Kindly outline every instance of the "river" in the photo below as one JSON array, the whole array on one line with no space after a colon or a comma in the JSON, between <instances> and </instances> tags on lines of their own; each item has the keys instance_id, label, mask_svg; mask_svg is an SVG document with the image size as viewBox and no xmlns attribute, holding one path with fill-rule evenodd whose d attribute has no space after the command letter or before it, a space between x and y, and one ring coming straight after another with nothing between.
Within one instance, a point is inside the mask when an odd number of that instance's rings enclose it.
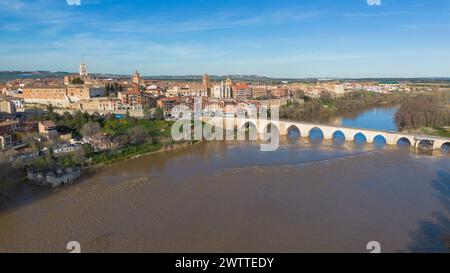
<instances>
[{"instance_id":1,"label":"river","mask_svg":"<svg viewBox=\"0 0 450 273\"><path fill-rule=\"evenodd\" d=\"M23 186L0 209L0 252L66 252L66 242L79 241L84 252L367 252L366 246L369 241L379 241L383 252L448 252L450 241L450 160L448 155L438 152L431 156L419 154L409 149L387 146L382 146L289 138L283 140L276 152L261 152L258 142L209 142L170 152L159 153L98 169L75 184L52 190ZM334 122L352 126L391 130L397 129L392 119L395 108L369 110L354 117L335 117Z\"/></svg>"}]
</instances>

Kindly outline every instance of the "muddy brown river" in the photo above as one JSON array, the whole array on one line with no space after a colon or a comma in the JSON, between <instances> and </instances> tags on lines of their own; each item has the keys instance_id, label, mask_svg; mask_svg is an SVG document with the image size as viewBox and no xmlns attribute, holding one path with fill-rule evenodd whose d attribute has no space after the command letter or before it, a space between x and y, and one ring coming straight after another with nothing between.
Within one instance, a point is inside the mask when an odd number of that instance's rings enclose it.
<instances>
[{"instance_id":1,"label":"muddy brown river","mask_svg":"<svg viewBox=\"0 0 450 273\"><path fill-rule=\"evenodd\" d=\"M79 241L83 252L368 252L365 247L369 241L379 241L383 252L448 252L450 221L450 191L449 156L438 152L433 155L422 155L410 150L391 147L376 148L372 145L336 144L329 142L318 144L305 139L284 141L276 152L261 152L258 143L227 143L221 142L203 143L176 151L155 154L99 169L74 184L51 191L24 185L0 210L0 252L65 252L68 241Z\"/></svg>"}]
</instances>

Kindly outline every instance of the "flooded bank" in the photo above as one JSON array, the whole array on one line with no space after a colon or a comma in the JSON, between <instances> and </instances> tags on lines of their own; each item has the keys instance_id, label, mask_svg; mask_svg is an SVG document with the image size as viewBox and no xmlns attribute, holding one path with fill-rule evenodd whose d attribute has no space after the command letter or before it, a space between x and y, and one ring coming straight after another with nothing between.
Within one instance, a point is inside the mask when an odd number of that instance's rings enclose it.
<instances>
[{"instance_id":1,"label":"flooded bank","mask_svg":"<svg viewBox=\"0 0 450 273\"><path fill-rule=\"evenodd\" d=\"M56 190L49 194L36 194L22 200L20 194L0 211L0 252L43 251L64 252L67 241L80 241L83 251L116 252L136 251L141 252L226 252L364 252L368 241L379 241L384 252L423 251L448 251L446 244L449 231L449 159L448 155L421 156L409 150L392 147L376 148L372 145L336 144L325 142L319 146L304 139L284 141L278 151L266 153L260 152L258 143L204 143L181 150L151 155L99 169L79 183Z\"/></svg>"}]
</instances>

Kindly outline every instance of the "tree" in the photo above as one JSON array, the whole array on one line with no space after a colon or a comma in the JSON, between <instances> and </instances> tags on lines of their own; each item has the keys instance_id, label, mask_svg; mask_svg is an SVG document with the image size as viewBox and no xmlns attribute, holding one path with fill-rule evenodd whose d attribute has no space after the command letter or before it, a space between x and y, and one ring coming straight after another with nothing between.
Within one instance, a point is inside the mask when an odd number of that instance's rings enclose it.
<instances>
[{"instance_id":1,"label":"tree","mask_svg":"<svg viewBox=\"0 0 450 273\"><path fill-rule=\"evenodd\" d=\"M49 119L56 123L57 122L58 122L59 117L57 113L54 110L54 108L52 104L49 104L47 107L47 111L48 119Z\"/></svg>"},{"instance_id":2,"label":"tree","mask_svg":"<svg viewBox=\"0 0 450 273\"><path fill-rule=\"evenodd\" d=\"M83 126L81 130L81 134L85 137L91 138L100 132L101 127L99 123L98 122L94 122L90 121L83 125Z\"/></svg>"},{"instance_id":3,"label":"tree","mask_svg":"<svg viewBox=\"0 0 450 273\"><path fill-rule=\"evenodd\" d=\"M79 77L74 78L71 82L71 84L84 84L84 81Z\"/></svg>"},{"instance_id":4,"label":"tree","mask_svg":"<svg viewBox=\"0 0 450 273\"><path fill-rule=\"evenodd\" d=\"M13 172L11 164L7 161L9 160L0 160L0 200L1 202L6 193L8 187L11 180L11 175Z\"/></svg>"},{"instance_id":5,"label":"tree","mask_svg":"<svg viewBox=\"0 0 450 273\"><path fill-rule=\"evenodd\" d=\"M82 148L76 150L73 155L72 157L75 162L81 165L82 164L85 162L86 158L85 154L85 150L84 147L80 147Z\"/></svg>"},{"instance_id":6,"label":"tree","mask_svg":"<svg viewBox=\"0 0 450 273\"><path fill-rule=\"evenodd\" d=\"M306 97L306 92L305 94L304 90L299 90L297 93L298 98L303 99L304 99L305 95Z\"/></svg>"},{"instance_id":7,"label":"tree","mask_svg":"<svg viewBox=\"0 0 450 273\"><path fill-rule=\"evenodd\" d=\"M333 97L330 92L326 91L322 91L320 95L320 99L323 103L328 104L333 102Z\"/></svg>"},{"instance_id":8,"label":"tree","mask_svg":"<svg viewBox=\"0 0 450 273\"><path fill-rule=\"evenodd\" d=\"M446 105L449 99L447 94L427 94L425 95L420 95L406 100L402 103L400 108L396 115L396 124L403 130L412 130L424 127L438 128L446 126L450 123L450 111Z\"/></svg>"},{"instance_id":9,"label":"tree","mask_svg":"<svg viewBox=\"0 0 450 273\"><path fill-rule=\"evenodd\" d=\"M83 144L82 147L83 152L85 156L91 154L93 151L94 153L94 151L93 147L89 144Z\"/></svg>"},{"instance_id":10,"label":"tree","mask_svg":"<svg viewBox=\"0 0 450 273\"><path fill-rule=\"evenodd\" d=\"M140 144L144 143L148 136L148 135L144 127L140 126L136 126L136 127L131 128L128 132L129 139L132 144Z\"/></svg>"},{"instance_id":11,"label":"tree","mask_svg":"<svg viewBox=\"0 0 450 273\"><path fill-rule=\"evenodd\" d=\"M44 146L44 141L43 137L36 133L28 133L22 137L22 141L28 145L31 149L40 153L40 152Z\"/></svg>"},{"instance_id":12,"label":"tree","mask_svg":"<svg viewBox=\"0 0 450 273\"><path fill-rule=\"evenodd\" d=\"M84 113L79 110L75 113L75 114L73 118L73 124L75 130L80 131L82 128L89 120L85 115Z\"/></svg>"},{"instance_id":13,"label":"tree","mask_svg":"<svg viewBox=\"0 0 450 273\"><path fill-rule=\"evenodd\" d=\"M24 163L20 157L16 157L19 153L13 149L8 151L0 152L0 202L1 202L6 193L8 189L20 180L20 178L24 176L23 169L24 171Z\"/></svg>"},{"instance_id":14,"label":"tree","mask_svg":"<svg viewBox=\"0 0 450 273\"><path fill-rule=\"evenodd\" d=\"M157 107L155 111L155 112L154 116L156 120L164 120L164 113L162 108L158 107Z\"/></svg>"}]
</instances>

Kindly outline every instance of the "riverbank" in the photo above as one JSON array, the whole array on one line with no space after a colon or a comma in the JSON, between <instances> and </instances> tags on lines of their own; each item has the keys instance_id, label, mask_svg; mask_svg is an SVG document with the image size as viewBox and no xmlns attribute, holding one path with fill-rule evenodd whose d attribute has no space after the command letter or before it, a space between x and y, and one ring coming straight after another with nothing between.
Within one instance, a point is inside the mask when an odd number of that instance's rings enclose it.
<instances>
[{"instance_id":1,"label":"riverbank","mask_svg":"<svg viewBox=\"0 0 450 273\"><path fill-rule=\"evenodd\" d=\"M171 151L179 149L184 148L200 143L202 141L188 141L190 142L185 142L173 143L166 145L159 143L153 144L146 149L138 150L136 152L122 156L122 157L111 159L106 159L96 164L85 166L84 165L83 170L87 170L100 168L106 166L111 165L122 162L127 160L134 159L154 154L164 152Z\"/></svg>"},{"instance_id":2,"label":"riverbank","mask_svg":"<svg viewBox=\"0 0 450 273\"><path fill-rule=\"evenodd\" d=\"M450 138L450 129L448 128L438 128L422 127L422 128L414 130L405 130L405 132L410 133L415 133L428 135L432 135L442 137Z\"/></svg>"},{"instance_id":3,"label":"riverbank","mask_svg":"<svg viewBox=\"0 0 450 273\"><path fill-rule=\"evenodd\" d=\"M119 158L116 158L100 162L96 164L82 166L82 176L73 183L78 183L80 179L84 179L86 174L89 174L104 167L110 166L139 158L161 153L174 151L179 150L193 146L197 144L202 143L202 141L190 141L188 142L182 142L166 144L164 145L160 143L150 145L151 149L145 149L137 150L134 153L125 155ZM15 173L15 178L13 179L10 178L5 180L9 183L0 183L0 204L12 196L10 195L15 192L16 189L24 184L29 184L27 177L27 173L25 169L23 169L19 172Z\"/></svg>"}]
</instances>

